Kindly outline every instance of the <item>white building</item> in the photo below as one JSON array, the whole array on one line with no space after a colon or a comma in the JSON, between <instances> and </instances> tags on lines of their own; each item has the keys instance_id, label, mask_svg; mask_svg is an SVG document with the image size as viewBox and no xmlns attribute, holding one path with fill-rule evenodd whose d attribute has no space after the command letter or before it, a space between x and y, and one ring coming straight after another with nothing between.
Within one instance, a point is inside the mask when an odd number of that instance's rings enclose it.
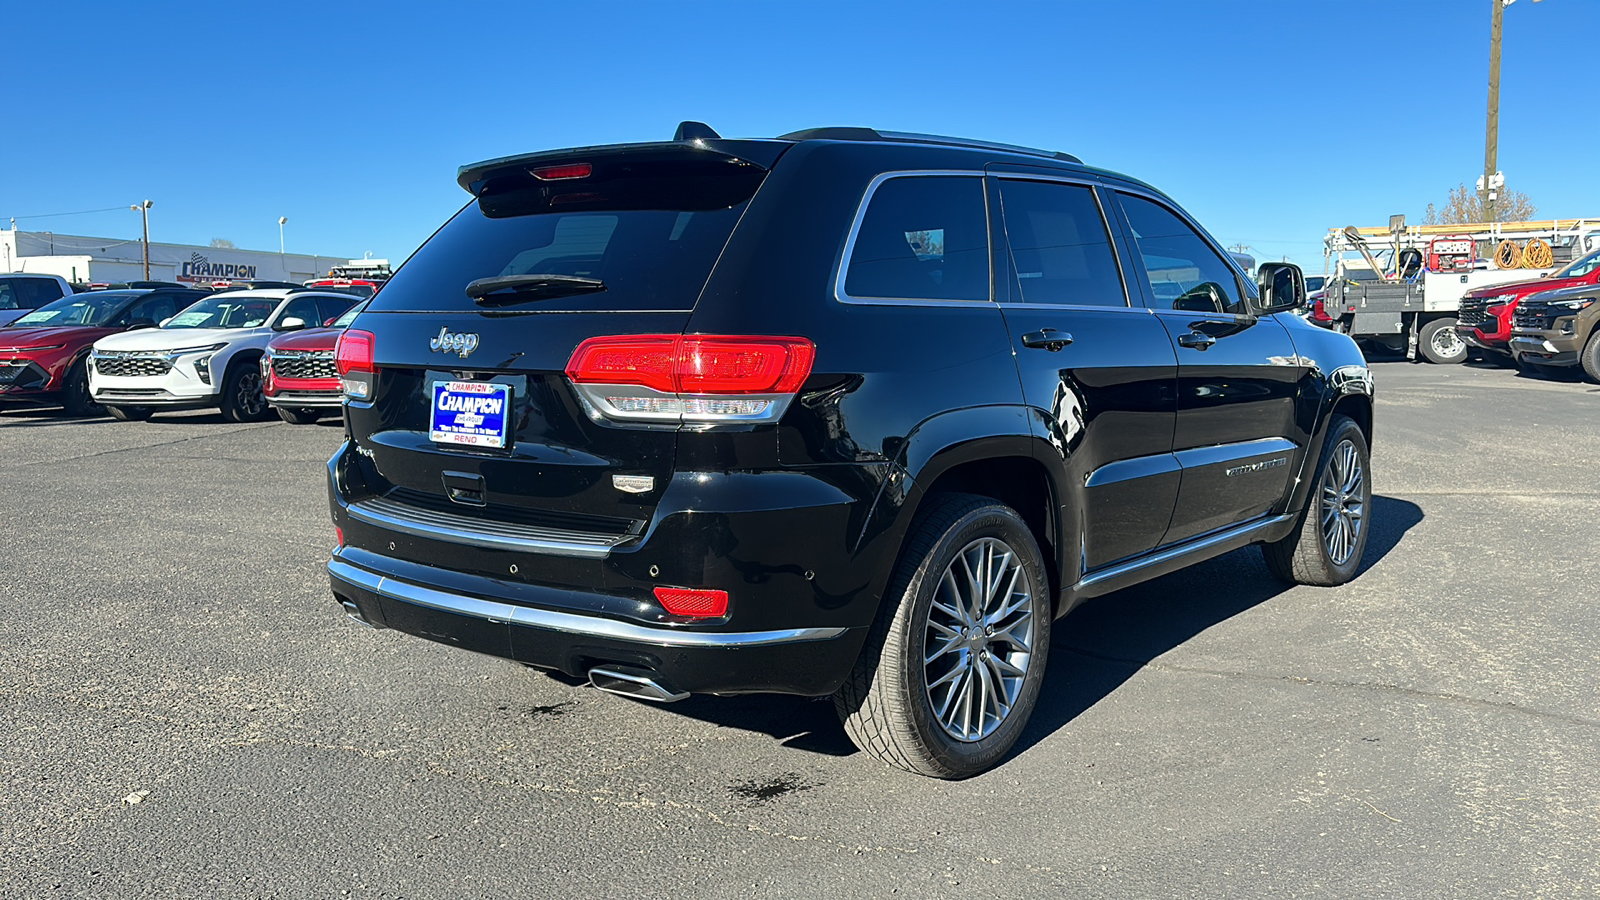
<instances>
[{"instance_id":1,"label":"white building","mask_svg":"<svg viewBox=\"0 0 1600 900\"><path fill-rule=\"evenodd\" d=\"M114 283L144 280L142 240L92 237L45 232L0 229L0 272L35 272L55 274L75 283ZM327 275L331 266L348 264L349 256L320 256L150 242L149 281L198 282L260 280L300 282Z\"/></svg>"}]
</instances>

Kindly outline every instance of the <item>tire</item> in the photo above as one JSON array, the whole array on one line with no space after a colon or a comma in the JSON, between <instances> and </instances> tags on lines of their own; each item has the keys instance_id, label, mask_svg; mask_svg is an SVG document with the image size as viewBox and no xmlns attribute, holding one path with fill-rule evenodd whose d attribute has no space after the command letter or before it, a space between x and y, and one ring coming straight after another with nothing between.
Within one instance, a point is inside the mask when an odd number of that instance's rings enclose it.
<instances>
[{"instance_id":1,"label":"tire","mask_svg":"<svg viewBox=\"0 0 1600 900\"><path fill-rule=\"evenodd\" d=\"M1279 579L1296 585L1335 586L1352 580L1359 569L1370 531L1371 487L1369 453L1365 437L1354 421L1344 416L1335 416L1330 422L1312 488L1295 531L1286 538L1262 546L1268 569Z\"/></svg>"},{"instance_id":2,"label":"tire","mask_svg":"<svg viewBox=\"0 0 1600 900\"><path fill-rule=\"evenodd\" d=\"M1596 329L1589 339L1580 355L1581 366L1589 381L1600 384L1600 329Z\"/></svg>"},{"instance_id":3,"label":"tire","mask_svg":"<svg viewBox=\"0 0 1600 900\"><path fill-rule=\"evenodd\" d=\"M314 424L322 415L319 410L305 409L296 410L279 407L275 410L283 422L294 425L305 425Z\"/></svg>"},{"instance_id":4,"label":"tire","mask_svg":"<svg viewBox=\"0 0 1600 900\"><path fill-rule=\"evenodd\" d=\"M1430 362L1438 364L1458 364L1466 361L1469 347L1455 331L1456 318L1440 318L1430 321L1421 327L1418 337L1418 350Z\"/></svg>"},{"instance_id":5,"label":"tire","mask_svg":"<svg viewBox=\"0 0 1600 900\"><path fill-rule=\"evenodd\" d=\"M242 360L230 365L224 378L221 399L221 411L225 419L240 423L261 421L271 415L271 409L266 402L262 389L259 367L254 360Z\"/></svg>"},{"instance_id":6,"label":"tire","mask_svg":"<svg viewBox=\"0 0 1600 900\"><path fill-rule=\"evenodd\" d=\"M1014 510L990 498L964 494L941 494L930 497L907 538L904 553L891 578L874 625L853 670L833 698L846 732L857 747L886 763L922 775L950 779L970 777L996 765L1017 742L1036 704L1048 656L1053 605L1043 560L1031 531ZM993 630L962 627L974 617L959 597L976 595L981 588L969 575L975 562L1007 558L995 583L1011 585L1004 601L990 600L982 607ZM980 705L975 724L972 717L974 700Z\"/></svg>"},{"instance_id":7,"label":"tire","mask_svg":"<svg viewBox=\"0 0 1600 900\"><path fill-rule=\"evenodd\" d=\"M80 359L71 364L66 373L63 386L62 401L65 414L74 417L83 417L102 414L102 407L94 401L89 388L84 360Z\"/></svg>"},{"instance_id":8,"label":"tire","mask_svg":"<svg viewBox=\"0 0 1600 900\"><path fill-rule=\"evenodd\" d=\"M151 417L153 410L147 407L129 407L107 406L106 410L113 418L123 421L144 421Z\"/></svg>"}]
</instances>

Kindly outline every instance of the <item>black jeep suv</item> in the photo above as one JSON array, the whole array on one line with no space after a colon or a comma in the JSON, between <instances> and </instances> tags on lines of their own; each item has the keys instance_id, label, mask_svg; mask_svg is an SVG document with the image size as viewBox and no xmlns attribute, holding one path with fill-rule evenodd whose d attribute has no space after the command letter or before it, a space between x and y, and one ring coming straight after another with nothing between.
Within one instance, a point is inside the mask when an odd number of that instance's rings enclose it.
<instances>
[{"instance_id":1,"label":"black jeep suv","mask_svg":"<svg viewBox=\"0 0 1600 900\"><path fill-rule=\"evenodd\" d=\"M331 506L340 541L329 567L334 595L360 621L582 677L608 691L664 702L695 692L832 695L851 739L881 760L927 775L961 778L996 764L1016 741L1038 698L1054 622L1083 600L1258 542L1273 572L1293 582L1334 586L1355 576L1368 534L1372 380L1353 341L1300 319L1305 283L1294 266L1265 264L1256 283L1173 201L1152 187L1054 152L857 128L825 128L764 140L728 140L688 122L673 141L546 151L463 167L458 181L473 198L404 265L340 339L336 358L347 396L348 439L329 463Z\"/></svg>"}]
</instances>

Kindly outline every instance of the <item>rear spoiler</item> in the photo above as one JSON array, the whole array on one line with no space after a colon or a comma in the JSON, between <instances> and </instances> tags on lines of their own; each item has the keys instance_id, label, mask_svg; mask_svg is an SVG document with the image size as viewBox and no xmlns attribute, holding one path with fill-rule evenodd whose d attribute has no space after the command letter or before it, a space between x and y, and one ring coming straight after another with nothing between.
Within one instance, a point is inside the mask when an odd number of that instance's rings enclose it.
<instances>
[{"instance_id":1,"label":"rear spoiler","mask_svg":"<svg viewBox=\"0 0 1600 900\"><path fill-rule=\"evenodd\" d=\"M755 166L767 171L792 144L786 141L754 140L691 139L683 141L618 144L545 151L498 158L463 166L458 170L457 183L469 193L477 197L490 178L520 170L557 164L615 160L626 156L665 162L674 160L693 161L724 160L730 163Z\"/></svg>"}]
</instances>

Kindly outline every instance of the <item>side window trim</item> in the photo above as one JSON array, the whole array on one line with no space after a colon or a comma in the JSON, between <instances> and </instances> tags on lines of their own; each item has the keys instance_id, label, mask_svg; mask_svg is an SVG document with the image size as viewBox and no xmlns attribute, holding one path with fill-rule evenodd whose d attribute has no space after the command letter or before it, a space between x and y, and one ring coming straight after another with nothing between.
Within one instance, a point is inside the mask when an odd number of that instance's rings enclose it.
<instances>
[{"instance_id":1,"label":"side window trim","mask_svg":"<svg viewBox=\"0 0 1600 900\"><path fill-rule=\"evenodd\" d=\"M1121 229L1112 225L1113 216L1101 194L1099 181L1091 176L1074 177L1032 172L1014 172L1000 170L987 173L995 189L985 194L998 196L1000 182L1008 180L1057 183L1089 188L1094 198L1123 287L1124 308L1134 308L1133 297L1124 249L1120 242ZM1015 265L1006 228L1003 211L990 216L995 223L990 239L996 242L996 255L1003 258L1006 276L1005 283L1008 294L1001 304L1008 307L1113 310L1119 307L1088 304L1067 304L1029 303L1017 298L1009 298L1009 290L1015 277Z\"/></svg>"},{"instance_id":2,"label":"side window trim","mask_svg":"<svg viewBox=\"0 0 1600 900\"><path fill-rule=\"evenodd\" d=\"M1249 278L1240 274L1240 268L1231 255L1221 249L1210 234L1191 217L1168 199L1126 183L1109 183L1112 192L1135 196L1159 206L1187 225L1233 274L1236 282L1235 287L1251 312L1241 313L1222 312L1211 314L1239 320L1252 320L1257 318L1254 308L1257 292L1244 287ZM1164 308L1152 302L1154 298L1148 292L1149 275L1144 269L1142 254L1134 254L1139 269L1141 292L1152 311L1158 314L1176 312L1191 316L1196 313ZM1131 247L1134 243L1133 231L1119 200L1117 206L1119 224L1125 230L1127 242Z\"/></svg>"},{"instance_id":3,"label":"side window trim","mask_svg":"<svg viewBox=\"0 0 1600 900\"><path fill-rule=\"evenodd\" d=\"M856 210L835 275L834 294L838 302L847 304L934 307L967 307L994 308L997 288L994 260L994 220L997 211L991 208L987 189L983 191L986 221L986 232L991 244L989 256L989 300L941 300L929 298L900 298L854 297L844 289L851 260L860 230L873 197L879 187L890 179L918 177L967 177L983 179L985 174L979 170L902 170L880 173L868 185Z\"/></svg>"}]
</instances>

